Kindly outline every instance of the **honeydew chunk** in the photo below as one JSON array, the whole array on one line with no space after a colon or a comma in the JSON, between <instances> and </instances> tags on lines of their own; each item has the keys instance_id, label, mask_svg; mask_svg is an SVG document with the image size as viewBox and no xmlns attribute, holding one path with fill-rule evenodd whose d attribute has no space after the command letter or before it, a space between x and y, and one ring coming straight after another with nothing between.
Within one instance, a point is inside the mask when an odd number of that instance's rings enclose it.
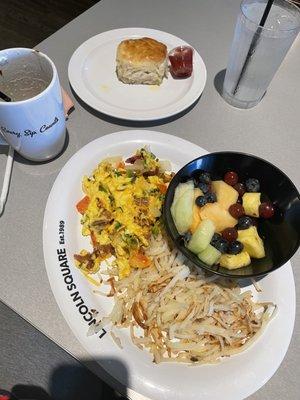
<instances>
[{"instance_id":1,"label":"honeydew chunk","mask_svg":"<svg viewBox=\"0 0 300 400\"><path fill-rule=\"evenodd\" d=\"M193 210L193 216L192 223L189 229L192 234L196 231L198 227L201 222L200 212L198 207L194 205Z\"/></svg>"},{"instance_id":2,"label":"honeydew chunk","mask_svg":"<svg viewBox=\"0 0 300 400\"><path fill-rule=\"evenodd\" d=\"M212 221L208 220L206 220L201 222L193 235L187 245L187 248L194 253L197 254L203 251L209 244L215 231L215 227Z\"/></svg>"},{"instance_id":3,"label":"honeydew chunk","mask_svg":"<svg viewBox=\"0 0 300 400\"><path fill-rule=\"evenodd\" d=\"M172 209L171 211L175 225L179 233L183 234L187 232L192 223L193 219L193 215L194 193L194 187L186 189L182 195L178 199L172 213Z\"/></svg>"},{"instance_id":4,"label":"honeydew chunk","mask_svg":"<svg viewBox=\"0 0 300 400\"><path fill-rule=\"evenodd\" d=\"M220 260L221 252L211 245L209 244L203 251L198 254L198 258L203 262L208 265L211 266L218 263L219 258Z\"/></svg>"},{"instance_id":5,"label":"honeydew chunk","mask_svg":"<svg viewBox=\"0 0 300 400\"><path fill-rule=\"evenodd\" d=\"M197 206L195 202L196 198L203 195L203 193L199 188L195 188L194 191L194 196L193 215L193 220L191 225L189 229L192 234L196 231L197 228L201 221L200 212L200 207Z\"/></svg>"},{"instance_id":6,"label":"honeydew chunk","mask_svg":"<svg viewBox=\"0 0 300 400\"><path fill-rule=\"evenodd\" d=\"M174 216L176 204L179 199L186 191L194 188L194 184L192 180L188 181L187 182L178 184L178 185L175 190L174 195L173 201L170 209L172 217L174 218Z\"/></svg>"}]
</instances>

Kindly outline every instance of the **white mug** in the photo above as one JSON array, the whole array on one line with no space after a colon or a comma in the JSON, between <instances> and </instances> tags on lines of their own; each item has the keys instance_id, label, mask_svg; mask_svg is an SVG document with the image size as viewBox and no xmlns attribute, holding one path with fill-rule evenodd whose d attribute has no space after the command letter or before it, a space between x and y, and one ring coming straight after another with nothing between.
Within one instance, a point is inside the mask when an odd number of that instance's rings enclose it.
<instances>
[{"instance_id":1,"label":"white mug","mask_svg":"<svg viewBox=\"0 0 300 400\"><path fill-rule=\"evenodd\" d=\"M51 159L60 153L64 146L66 134L66 125L60 84L56 68L53 62L44 54L36 50L23 48L15 48L0 51L0 91L12 101L8 102L0 99L0 131L6 142L25 158L34 161L42 161Z\"/></svg>"}]
</instances>

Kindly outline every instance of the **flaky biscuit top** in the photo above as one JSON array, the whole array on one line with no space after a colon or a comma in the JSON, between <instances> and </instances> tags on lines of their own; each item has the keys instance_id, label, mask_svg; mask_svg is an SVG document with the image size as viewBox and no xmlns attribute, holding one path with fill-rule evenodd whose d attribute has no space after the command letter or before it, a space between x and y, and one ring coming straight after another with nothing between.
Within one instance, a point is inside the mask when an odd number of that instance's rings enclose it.
<instances>
[{"instance_id":1,"label":"flaky biscuit top","mask_svg":"<svg viewBox=\"0 0 300 400\"><path fill-rule=\"evenodd\" d=\"M122 61L130 62L136 64L148 62L162 63L165 59L167 55L167 47L162 43L155 40L151 38L144 37L139 39L130 39L122 41L118 46L117 51L117 60Z\"/></svg>"}]
</instances>

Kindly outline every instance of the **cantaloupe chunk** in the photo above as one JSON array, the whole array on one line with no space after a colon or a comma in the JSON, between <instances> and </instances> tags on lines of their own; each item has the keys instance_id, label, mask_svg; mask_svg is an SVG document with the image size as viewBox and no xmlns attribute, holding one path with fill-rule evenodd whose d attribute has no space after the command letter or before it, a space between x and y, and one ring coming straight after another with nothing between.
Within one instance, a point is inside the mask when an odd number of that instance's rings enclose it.
<instances>
[{"instance_id":1,"label":"cantaloupe chunk","mask_svg":"<svg viewBox=\"0 0 300 400\"><path fill-rule=\"evenodd\" d=\"M237 220L231 216L229 212L223 208L222 207L219 203L208 203L200 209L200 216L201 220L205 220L207 219L211 220L214 224L215 226L216 232L220 232L226 228L230 227L234 227L237 223Z\"/></svg>"},{"instance_id":2,"label":"cantaloupe chunk","mask_svg":"<svg viewBox=\"0 0 300 400\"><path fill-rule=\"evenodd\" d=\"M233 187L229 185L225 182L221 180L217 181L212 181L212 191L215 192L215 193L217 197L217 201L223 209L228 210L229 206L237 202L239 194L238 193Z\"/></svg>"}]
</instances>

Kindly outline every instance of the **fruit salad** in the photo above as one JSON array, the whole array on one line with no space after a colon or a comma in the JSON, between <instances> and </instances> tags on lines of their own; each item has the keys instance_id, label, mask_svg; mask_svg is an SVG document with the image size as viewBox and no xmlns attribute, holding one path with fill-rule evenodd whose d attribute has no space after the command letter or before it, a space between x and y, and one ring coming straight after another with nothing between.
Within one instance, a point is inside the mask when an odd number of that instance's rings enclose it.
<instances>
[{"instance_id":1,"label":"fruit salad","mask_svg":"<svg viewBox=\"0 0 300 400\"><path fill-rule=\"evenodd\" d=\"M254 178L250 178L240 183L238 175L235 171L229 171L225 173L223 180L212 180L210 174L205 171L200 171L196 179L191 179L184 183L180 183L176 188L171 208L171 214L178 232L184 237L186 247L192 252L196 254L201 261L210 266L218 264L222 267L232 270L245 267L251 263L251 258L265 258L264 242L259 235L257 228L258 218L271 218L274 214L274 208L271 202L261 202L260 181Z\"/></svg>"}]
</instances>

